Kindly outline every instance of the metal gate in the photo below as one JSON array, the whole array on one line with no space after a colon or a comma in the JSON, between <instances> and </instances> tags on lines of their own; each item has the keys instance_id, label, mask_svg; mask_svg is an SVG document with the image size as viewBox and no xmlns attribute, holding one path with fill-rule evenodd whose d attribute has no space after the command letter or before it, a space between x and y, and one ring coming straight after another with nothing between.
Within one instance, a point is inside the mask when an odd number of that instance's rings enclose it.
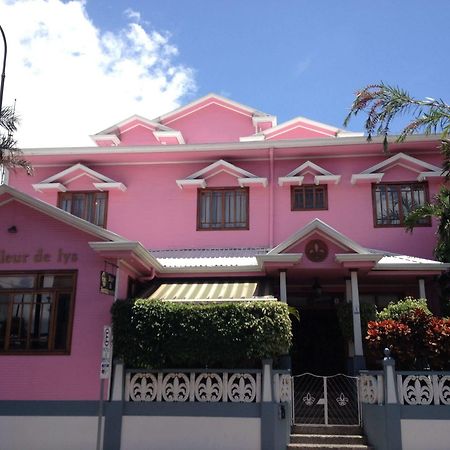
<instances>
[{"instance_id":1,"label":"metal gate","mask_svg":"<svg viewBox=\"0 0 450 450\"><path fill-rule=\"evenodd\" d=\"M302 424L333 425L360 425L361 419L359 396L359 378L340 374L329 376L318 376L308 373L292 377L292 389L294 394L293 409L292 416L295 423Z\"/></svg>"}]
</instances>

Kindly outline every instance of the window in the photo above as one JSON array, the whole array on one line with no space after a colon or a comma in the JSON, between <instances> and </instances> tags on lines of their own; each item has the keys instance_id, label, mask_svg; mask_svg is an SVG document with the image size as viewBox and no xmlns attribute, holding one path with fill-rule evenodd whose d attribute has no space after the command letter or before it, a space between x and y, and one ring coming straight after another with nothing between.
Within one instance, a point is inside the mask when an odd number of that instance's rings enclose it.
<instances>
[{"instance_id":1,"label":"window","mask_svg":"<svg viewBox=\"0 0 450 450\"><path fill-rule=\"evenodd\" d=\"M76 276L76 272L34 273L8 273L2 272L0 276L0 352L18 353L23 352L30 353L68 353L70 346L70 340Z\"/></svg>"},{"instance_id":2,"label":"window","mask_svg":"<svg viewBox=\"0 0 450 450\"><path fill-rule=\"evenodd\" d=\"M327 192L327 186L307 185L301 186L291 186L291 211L317 210L324 210L328 209Z\"/></svg>"},{"instance_id":3,"label":"window","mask_svg":"<svg viewBox=\"0 0 450 450\"><path fill-rule=\"evenodd\" d=\"M197 230L203 230L245 229L249 228L248 213L248 188L220 188L216 189L202 189L198 191L198 217Z\"/></svg>"},{"instance_id":4,"label":"window","mask_svg":"<svg viewBox=\"0 0 450 450\"><path fill-rule=\"evenodd\" d=\"M102 227L106 226L107 192L68 192L68 193L59 193L59 207L64 210L76 216Z\"/></svg>"},{"instance_id":5,"label":"window","mask_svg":"<svg viewBox=\"0 0 450 450\"><path fill-rule=\"evenodd\" d=\"M404 220L409 213L416 208L424 204L428 201L428 191L426 183L392 183L390 184L376 184L372 186L374 214L374 225L381 227L386 226L390 227L399 226L404 226ZM430 219L421 219L417 225L427 226L431 225Z\"/></svg>"}]
</instances>

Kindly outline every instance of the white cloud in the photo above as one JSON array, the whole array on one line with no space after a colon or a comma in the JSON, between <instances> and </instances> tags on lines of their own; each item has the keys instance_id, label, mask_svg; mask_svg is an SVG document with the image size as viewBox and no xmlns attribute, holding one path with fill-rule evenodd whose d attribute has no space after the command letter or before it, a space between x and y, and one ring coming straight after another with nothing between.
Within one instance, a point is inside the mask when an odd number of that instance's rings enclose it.
<instances>
[{"instance_id":1,"label":"white cloud","mask_svg":"<svg viewBox=\"0 0 450 450\"><path fill-rule=\"evenodd\" d=\"M175 63L174 58L179 53L166 34L144 28L139 22L141 14L130 10L126 12L129 22L118 32L103 31L96 27L87 14L84 1L38 0L0 0L0 10L1 24L5 32L8 44L4 100L3 105L11 105L17 98L17 112L21 119L20 129L16 136L21 147L64 146L94 145L88 136L134 114L152 118L176 108L181 97L195 88L192 69Z\"/></svg>"}]
</instances>

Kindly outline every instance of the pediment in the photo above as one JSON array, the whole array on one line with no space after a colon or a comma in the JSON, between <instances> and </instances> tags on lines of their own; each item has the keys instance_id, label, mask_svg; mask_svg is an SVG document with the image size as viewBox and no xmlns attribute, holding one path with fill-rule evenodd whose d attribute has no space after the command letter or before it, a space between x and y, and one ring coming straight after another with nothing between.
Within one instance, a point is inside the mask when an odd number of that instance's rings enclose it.
<instances>
[{"instance_id":1,"label":"pediment","mask_svg":"<svg viewBox=\"0 0 450 450\"><path fill-rule=\"evenodd\" d=\"M160 124L168 125L173 122L187 116L197 113L205 108L215 105L225 110L232 111L236 113L247 117L260 116L268 116L268 115L244 104L236 102L214 93L211 93L186 105L159 117L155 119Z\"/></svg>"},{"instance_id":2,"label":"pediment","mask_svg":"<svg viewBox=\"0 0 450 450\"><path fill-rule=\"evenodd\" d=\"M376 164L357 174L352 174L351 183L354 184L364 182L381 182L386 173L400 168L409 172L419 181L423 181L430 178L439 178L443 176L441 168L414 157L408 155L401 152Z\"/></svg>"},{"instance_id":3,"label":"pediment","mask_svg":"<svg viewBox=\"0 0 450 450\"><path fill-rule=\"evenodd\" d=\"M299 249L305 247L305 243L313 239L322 239L333 244L335 246L340 249L342 253L366 254L368 250L319 219L315 219L294 233L285 240L268 252L268 254L297 253Z\"/></svg>"},{"instance_id":4,"label":"pediment","mask_svg":"<svg viewBox=\"0 0 450 450\"><path fill-rule=\"evenodd\" d=\"M192 174L185 178L176 180L177 185L182 189L191 186L204 188L208 186L208 180L216 176L217 175L225 173L235 178L239 186L260 185L266 187L267 185L267 178L258 176L235 165L224 160L219 160Z\"/></svg>"},{"instance_id":5,"label":"pediment","mask_svg":"<svg viewBox=\"0 0 450 450\"><path fill-rule=\"evenodd\" d=\"M150 120L138 115L134 115L96 134L90 136L99 146L124 145L167 145L184 144L184 140L181 132L166 126L156 121Z\"/></svg>"},{"instance_id":6,"label":"pediment","mask_svg":"<svg viewBox=\"0 0 450 450\"><path fill-rule=\"evenodd\" d=\"M116 189L122 191L126 191L126 186L122 183L114 180L80 163L74 165L47 178L38 183L32 185L37 192L54 191L64 192L69 190L70 186L75 184L80 185L80 183L85 187L102 191Z\"/></svg>"},{"instance_id":7,"label":"pediment","mask_svg":"<svg viewBox=\"0 0 450 450\"><path fill-rule=\"evenodd\" d=\"M357 243L319 219L314 219L271 250L267 253L274 258L276 255L303 254L305 264L313 264L322 263L326 265L333 265L337 264L346 267L365 266L372 267L383 257L382 253L371 251Z\"/></svg>"},{"instance_id":8,"label":"pediment","mask_svg":"<svg viewBox=\"0 0 450 450\"><path fill-rule=\"evenodd\" d=\"M313 177L315 185L330 183L338 184L342 176L338 175L335 175L330 172L322 167L308 160L287 174L286 176L278 178L278 182L280 186L293 184L298 185L302 185L305 175L310 175Z\"/></svg>"}]
</instances>

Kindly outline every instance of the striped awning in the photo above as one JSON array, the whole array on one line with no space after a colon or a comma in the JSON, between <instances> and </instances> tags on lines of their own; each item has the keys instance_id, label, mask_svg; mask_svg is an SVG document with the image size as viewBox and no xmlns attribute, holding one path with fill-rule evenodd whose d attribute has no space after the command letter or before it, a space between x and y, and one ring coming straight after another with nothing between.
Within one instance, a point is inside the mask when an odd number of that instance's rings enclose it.
<instances>
[{"instance_id":1,"label":"striped awning","mask_svg":"<svg viewBox=\"0 0 450 450\"><path fill-rule=\"evenodd\" d=\"M255 281L250 281L246 282L197 282L175 283L163 283L147 298L169 301L231 301L266 300L276 300L276 298L266 292L267 288L266 283Z\"/></svg>"}]
</instances>

